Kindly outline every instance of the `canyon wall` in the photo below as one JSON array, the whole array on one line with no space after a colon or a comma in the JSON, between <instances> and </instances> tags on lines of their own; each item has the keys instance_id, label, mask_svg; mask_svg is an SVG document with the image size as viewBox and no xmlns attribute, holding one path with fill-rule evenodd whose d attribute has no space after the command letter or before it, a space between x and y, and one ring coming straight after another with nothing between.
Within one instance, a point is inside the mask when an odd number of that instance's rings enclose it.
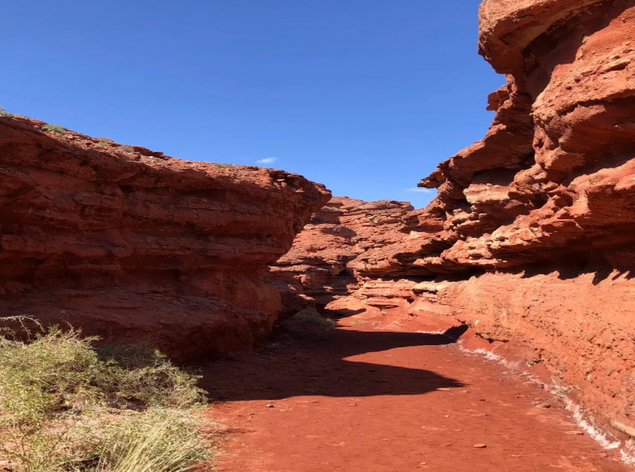
<instances>
[{"instance_id":1,"label":"canyon wall","mask_svg":"<svg viewBox=\"0 0 635 472\"><path fill-rule=\"evenodd\" d=\"M148 339L178 359L248 347L269 332L282 306L278 290L259 276L263 267L281 257L291 246L294 236L331 197L328 191L300 176L276 170L253 167L183 161L137 146L122 146L104 138L93 138L23 117L1 117L0 122L0 305L3 317L27 315L49 323L69 323L86 333L114 339Z\"/></svg>"},{"instance_id":2,"label":"canyon wall","mask_svg":"<svg viewBox=\"0 0 635 472\"><path fill-rule=\"evenodd\" d=\"M635 436L635 280L635 60L635 0L485 0L480 8L480 52L508 82L489 96L489 109L496 113L486 137L441 163L419 186L437 190L437 197L423 210L409 211L398 217L401 221L387 228L388 239L381 242L383 228L379 225L363 245L349 249L356 257L344 257L333 270L353 275L357 283L324 307L328 310L355 313L394 327L441 331L457 323L466 323L479 337L468 341L473 345L516 357L547 373L606 427L609 421L618 431ZM358 232L354 221L346 231Z\"/></svg>"}]
</instances>

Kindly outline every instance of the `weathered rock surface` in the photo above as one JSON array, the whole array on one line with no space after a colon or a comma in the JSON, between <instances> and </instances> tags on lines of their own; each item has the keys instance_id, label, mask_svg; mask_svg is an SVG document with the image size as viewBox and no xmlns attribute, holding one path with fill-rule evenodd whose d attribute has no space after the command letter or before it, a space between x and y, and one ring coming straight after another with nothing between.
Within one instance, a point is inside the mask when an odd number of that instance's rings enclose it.
<instances>
[{"instance_id":1,"label":"weathered rock surface","mask_svg":"<svg viewBox=\"0 0 635 472\"><path fill-rule=\"evenodd\" d=\"M296 238L291 250L270 267L270 273L264 276L271 279L282 292L285 305L285 314L292 315L308 305L322 309L338 298L346 295L357 286L357 280L349 263L367 250L398 242L404 237L400 230L403 225L402 220L413 208L408 202L388 201L367 202L343 197L333 197L327 205L314 215L310 222Z\"/></svg>"},{"instance_id":2,"label":"weathered rock surface","mask_svg":"<svg viewBox=\"0 0 635 472\"><path fill-rule=\"evenodd\" d=\"M485 0L480 9L480 51L509 82L489 96L489 109L497 113L484 139L458 152L418 185L439 190L429 207L401 216L401 226L390 230L401 237L395 242L368 244L345 264L348 272L355 275L359 285L332 303L328 308L361 311L383 323L414 329L442 330L458 321L467 323L489 349L507 351L545 369L561 385L569 386L585 407L617 425L620 431L635 431L635 384L632 377L635 364L635 283L632 279L635 259L635 0Z\"/></svg>"},{"instance_id":3,"label":"weathered rock surface","mask_svg":"<svg viewBox=\"0 0 635 472\"><path fill-rule=\"evenodd\" d=\"M440 165L434 173L421 181L420 186L438 189L438 197L418 216L419 224L409 241L368 252L356 267L362 273L386 273L386 267L393 271L421 274L465 273L470 271L521 268L531 263L565 257L613 259L616 248L627 248L634 239L635 126L633 120L635 97L635 3L627 1L600 2L540 1L511 2L488 0L481 7L481 50L500 71L508 73L508 85L490 95L490 109L496 110L494 121L484 140L468 147ZM622 254L615 262L629 265L635 262Z\"/></svg>"},{"instance_id":4,"label":"weathered rock surface","mask_svg":"<svg viewBox=\"0 0 635 472\"><path fill-rule=\"evenodd\" d=\"M258 276L263 267L279 258L290 248L295 235L331 196L324 188L297 175L270 169L182 161L136 146L121 146L103 138L95 139L69 131L44 129L42 122L17 117L0 119L0 305L3 315L30 315L48 322L68 322L87 333L113 338L150 338L171 355L183 358L205 353L221 352L247 347L269 331L281 308L279 291Z\"/></svg>"}]
</instances>

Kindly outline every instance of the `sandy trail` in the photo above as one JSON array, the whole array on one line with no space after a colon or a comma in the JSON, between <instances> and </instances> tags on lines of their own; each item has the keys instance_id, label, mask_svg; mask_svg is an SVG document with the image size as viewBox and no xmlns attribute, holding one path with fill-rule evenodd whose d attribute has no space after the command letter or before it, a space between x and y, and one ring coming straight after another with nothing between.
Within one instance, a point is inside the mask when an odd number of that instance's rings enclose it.
<instances>
[{"instance_id":1,"label":"sandy trail","mask_svg":"<svg viewBox=\"0 0 635 472\"><path fill-rule=\"evenodd\" d=\"M226 427L219 467L222 472L372 472L421 471L573 471L582 472L631 470L619 462L616 452L605 451L577 426L554 397L523 377L505 373L503 367L474 355L463 353L443 336L412 333L381 332L366 326L349 326L330 331L317 331L289 322L270 344L261 351L207 364L203 367L204 385L218 402L210 408L210 415Z\"/></svg>"}]
</instances>

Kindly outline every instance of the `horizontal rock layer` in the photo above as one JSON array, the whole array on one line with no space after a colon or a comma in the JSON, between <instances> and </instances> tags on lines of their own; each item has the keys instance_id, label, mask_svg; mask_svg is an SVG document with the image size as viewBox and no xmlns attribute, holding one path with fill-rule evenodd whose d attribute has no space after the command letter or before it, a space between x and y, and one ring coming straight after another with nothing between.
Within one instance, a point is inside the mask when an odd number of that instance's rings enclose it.
<instances>
[{"instance_id":1,"label":"horizontal rock layer","mask_svg":"<svg viewBox=\"0 0 635 472\"><path fill-rule=\"evenodd\" d=\"M44 123L25 118L0 118L0 305L4 315L28 315L50 322L69 322L87 333L112 338L151 338L168 353L183 358L210 352L220 352L248 346L269 331L281 307L279 292L257 275L263 267L281 257L290 247L296 233L330 197L328 190L297 175L271 169L181 161L141 147L122 146L103 138L95 139L59 128L47 129Z\"/></svg>"}]
</instances>

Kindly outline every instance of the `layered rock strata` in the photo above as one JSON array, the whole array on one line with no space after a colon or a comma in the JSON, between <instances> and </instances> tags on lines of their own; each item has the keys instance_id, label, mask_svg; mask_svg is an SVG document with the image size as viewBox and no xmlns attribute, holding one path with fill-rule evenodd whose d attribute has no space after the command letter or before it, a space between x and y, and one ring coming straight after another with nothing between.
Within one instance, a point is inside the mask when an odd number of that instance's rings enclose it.
<instances>
[{"instance_id":1,"label":"layered rock strata","mask_svg":"<svg viewBox=\"0 0 635 472\"><path fill-rule=\"evenodd\" d=\"M329 304L329 308L373 312L388 323L442 330L458 322L468 324L487 348L512 353L545 370L590 411L612 423L620 431L635 435L635 309L633 272L635 261L635 0L485 0L480 8L480 51L499 73L506 74L507 84L490 95L488 109L495 111L494 120L484 139L458 152L420 182L419 186L437 189L437 196L426 209L408 212L391 231L401 235L396 242L369 244L345 265L358 282L347 296Z\"/></svg>"},{"instance_id":2,"label":"layered rock strata","mask_svg":"<svg viewBox=\"0 0 635 472\"><path fill-rule=\"evenodd\" d=\"M279 291L258 276L263 267L281 257L290 247L295 235L330 197L328 191L298 175L272 169L181 161L138 146L122 146L104 138L92 138L30 119L4 117L0 119L0 305L3 316L26 315L51 323L70 323L87 333L109 338L149 338L170 355L181 358L248 347L258 338L268 333L281 308Z\"/></svg>"},{"instance_id":3,"label":"layered rock strata","mask_svg":"<svg viewBox=\"0 0 635 472\"><path fill-rule=\"evenodd\" d=\"M313 216L310 222L296 238L290 251L269 268L269 272L265 277L272 281L282 292L286 315L291 315L308 306L322 310L331 306L332 302L350 293L358 284L349 263L368 250L399 242L404 237L401 232L402 220L413 208L408 202L382 201L370 202L342 197L333 197L328 204Z\"/></svg>"}]
</instances>

